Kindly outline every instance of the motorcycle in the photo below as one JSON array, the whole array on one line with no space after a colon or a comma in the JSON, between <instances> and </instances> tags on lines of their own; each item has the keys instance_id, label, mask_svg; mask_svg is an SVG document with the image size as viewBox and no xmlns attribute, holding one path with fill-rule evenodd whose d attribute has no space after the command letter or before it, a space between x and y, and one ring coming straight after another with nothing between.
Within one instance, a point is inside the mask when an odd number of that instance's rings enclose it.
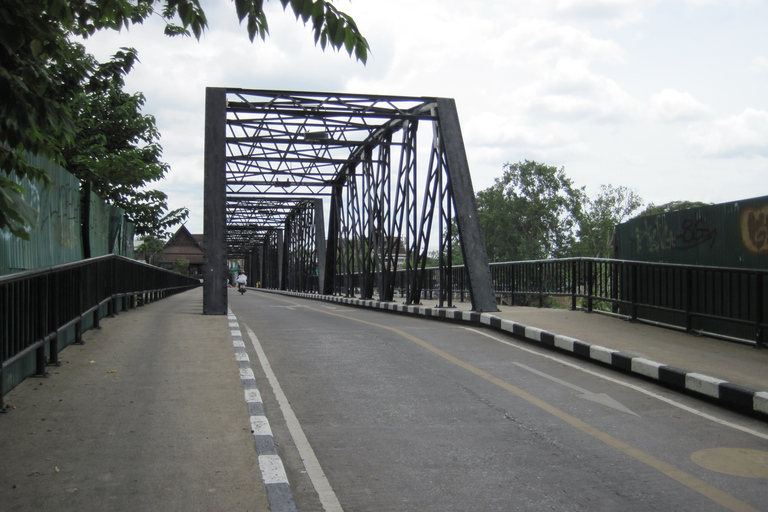
<instances>
[{"instance_id":1,"label":"motorcycle","mask_svg":"<svg viewBox=\"0 0 768 512\"><path fill-rule=\"evenodd\" d=\"M242 296L246 291L246 287L244 284L240 283L238 285L238 290L241 294Z\"/></svg>"}]
</instances>

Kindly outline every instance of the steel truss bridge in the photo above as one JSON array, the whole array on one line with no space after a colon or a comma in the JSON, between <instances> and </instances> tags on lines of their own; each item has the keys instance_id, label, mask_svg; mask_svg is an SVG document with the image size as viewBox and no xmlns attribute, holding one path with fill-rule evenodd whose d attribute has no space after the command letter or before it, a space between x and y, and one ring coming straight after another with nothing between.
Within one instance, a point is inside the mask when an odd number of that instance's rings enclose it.
<instances>
[{"instance_id":1,"label":"steel truss bridge","mask_svg":"<svg viewBox=\"0 0 768 512\"><path fill-rule=\"evenodd\" d=\"M437 251L439 262L439 306L450 305L453 244L459 242L467 270L470 299L475 311L497 311L489 268L456 107L453 99L328 93L208 88L206 94L205 149L205 251L204 314L227 314L227 259L244 259L251 284L258 281L267 288L394 300L395 279L405 279L405 304L419 304L423 291L428 250Z\"/></svg>"}]
</instances>

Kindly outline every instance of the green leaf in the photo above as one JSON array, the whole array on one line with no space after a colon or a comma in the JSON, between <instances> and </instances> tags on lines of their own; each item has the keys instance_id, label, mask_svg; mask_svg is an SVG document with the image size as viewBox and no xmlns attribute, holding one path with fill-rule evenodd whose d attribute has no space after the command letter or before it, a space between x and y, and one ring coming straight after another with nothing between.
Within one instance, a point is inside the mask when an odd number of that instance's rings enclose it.
<instances>
[{"instance_id":1,"label":"green leaf","mask_svg":"<svg viewBox=\"0 0 768 512\"><path fill-rule=\"evenodd\" d=\"M368 48L367 43L363 44L362 45L359 41L355 48L355 55L357 59L364 63L363 64L367 63L368 53Z\"/></svg>"},{"instance_id":2,"label":"green leaf","mask_svg":"<svg viewBox=\"0 0 768 512\"><path fill-rule=\"evenodd\" d=\"M302 19L304 23L307 23L314 11L315 3L311 0L305 0L303 6L301 14ZM321 4L318 1L317 4Z\"/></svg>"},{"instance_id":3,"label":"green leaf","mask_svg":"<svg viewBox=\"0 0 768 512\"><path fill-rule=\"evenodd\" d=\"M18 186L7 186L9 180L4 180L0 187L0 228L8 228L12 234L25 240L29 240L29 235L28 228L34 226L37 221L37 211L25 201L23 189L20 191Z\"/></svg>"},{"instance_id":4,"label":"green leaf","mask_svg":"<svg viewBox=\"0 0 768 512\"><path fill-rule=\"evenodd\" d=\"M316 38L317 43L317 37L322 27L324 17L325 9L324 3L320 1L316 1L312 6L312 11L311 15L312 19L312 24L315 30Z\"/></svg>"},{"instance_id":5,"label":"green leaf","mask_svg":"<svg viewBox=\"0 0 768 512\"><path fill-rule=\"evenodd\" d=\"M244 18L245 18L249 11L248 6L244 0L234 0L237 16L239 21L242 22Z\"/></svg>"},{"instance_id":6,"label":"green leaf","mask_svg":"<svg viewBox=\"0 0 768 512\"><path fill-rule=\"evenodd\" d=\"M297 19L301 16L303 10L304 4L304 0L290 0L291 7ZM311 2L311 0L306 1Z\"/></svg>"},{"instance_id":7,"label":"green leaf","mask_svg":"<svg viewBox=\"0 0 768 512\"><path fill-rule=\"evenodd\" d=\"M341 21L337 25L336 29L331 35L332 40L334 47L338 49L344 43L346 32L345 26Z\"/></svg>"},{"instance_id":8,"label":"green leaf","mask_svg":"<svg viewBox=\"0 0 768 512\"><path fill-rule=\"evenodd\" d=\"M34 57L38 57L43 51L43 45L40 40L36 39L30 42L30 48Z\"/></svg>"},{"instance_id":9,"label":"green leaf","mask_svg":"<svg viewBox=\"0 0 768 512\"><path fill-rule=\"evenodd\" d=\"M349 55L351 55L355 45L355 40L356 40L354 31L348 26L345 30L345 35L344 44L347 51Z\"/></svg>"}]
</instances>

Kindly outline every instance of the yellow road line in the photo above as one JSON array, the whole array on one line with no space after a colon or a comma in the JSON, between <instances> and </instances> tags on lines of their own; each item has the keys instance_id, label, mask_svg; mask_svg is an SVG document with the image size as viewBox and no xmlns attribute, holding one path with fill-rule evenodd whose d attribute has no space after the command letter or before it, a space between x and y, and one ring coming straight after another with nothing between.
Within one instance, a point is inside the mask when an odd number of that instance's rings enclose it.
<instances>
[{"instance_id":1,"label":"yellow road line","mask_svg":"<svg viewBox=\"0 0 768 512\"><path fill-rule=\"evenodd\" d=\"M482 370L459 359L410 334L399 329L303 305L305 308L310 310L391 331L413 342L431 352L489 382L494 384L539 408L547 412L596 439L657 470L681 484L734 512L759 512L758 510L717 488L684 471L593 427L585 422L518 388ZM285 299L278 299L293 304L302 305Z\"/></svg>"}]
</instances>

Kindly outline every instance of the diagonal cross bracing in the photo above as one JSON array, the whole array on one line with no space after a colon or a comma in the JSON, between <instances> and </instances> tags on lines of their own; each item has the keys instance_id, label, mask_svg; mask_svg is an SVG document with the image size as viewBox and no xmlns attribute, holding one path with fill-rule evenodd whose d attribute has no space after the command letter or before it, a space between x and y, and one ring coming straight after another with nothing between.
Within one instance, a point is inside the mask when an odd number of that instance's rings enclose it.
<instances>
[{"instance_id":1,"label":"diagonal cross bracing","mask_svg":"<svg viewBox=\"0 0 768 512\"><path fill-rule=\"evenodd\" d=\"M479 226L454 101L437 98L235 89L207 89L206 120L206 246L212 283L218 282L222 258L245 258L250 264L250 273L262 276L262 281L278 287L392 300L397 287L406 303L419 304L426 286L444 286L451 271L451 230L455 221L465 261L476 262L470 292L476 310L495 310L484 244L478 245ZM429 252L438 253L441 277L437 285L425 283L424 270ZM214 288L204 294L206 312L219 312L222 293ZM474 231L473 248L461 243L467 230ZM440 290L440 305L451 305L451 294ZM452 185L455 177L461 185L460 190ZM444 123L456 125L445 131Z\"/></svg>"}]
</instances>

